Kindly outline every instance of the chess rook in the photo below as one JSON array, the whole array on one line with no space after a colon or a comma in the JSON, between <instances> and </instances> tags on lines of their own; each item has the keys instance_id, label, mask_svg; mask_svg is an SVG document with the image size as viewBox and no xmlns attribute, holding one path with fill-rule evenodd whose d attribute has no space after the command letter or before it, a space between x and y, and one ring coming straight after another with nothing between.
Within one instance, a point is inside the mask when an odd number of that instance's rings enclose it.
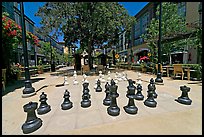
<instances>
[{"instance_id":1,"label":"chess rook","mask_svg":"<svg viewBox=\"0 0 204 137\"><path fill-rule=\"evenodd\" d=\"M36 111L38 103L36 102L28 102L30 103L26 104L23 106L24 112L27 112L27 117L25 122L22 126L21 129L22 129L24 134L28 134L33 132L40 128L42 125L42 120L36 116L35 109Z\"/></svg>"}]
</instances>

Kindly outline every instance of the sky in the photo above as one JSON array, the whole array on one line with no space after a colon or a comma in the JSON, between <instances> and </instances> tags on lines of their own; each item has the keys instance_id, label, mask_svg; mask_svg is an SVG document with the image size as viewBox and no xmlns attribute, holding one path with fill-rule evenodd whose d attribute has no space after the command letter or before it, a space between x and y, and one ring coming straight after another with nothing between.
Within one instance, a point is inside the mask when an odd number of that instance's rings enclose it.
<instances>
[{"instance_id":1,"label":"sky","mask_svg":"<svg viewBox=\"0 0 204 137\"><path fill-rule=\"evenodd\" d=\"M41 18L37 16L35 16L35 14L38 10L38 8L43 6L46 3L44 2L24 2L24 11L25 15L29 17L29 18L35 22L35 26L40 27L40 22ZM148 4L148 2L118 2L121 4L128 10L129 15L133 16L137 14L142 8ZM63 36L61 37L59 37L58 41L63 41Z\"/></svg>"}]
</instances>

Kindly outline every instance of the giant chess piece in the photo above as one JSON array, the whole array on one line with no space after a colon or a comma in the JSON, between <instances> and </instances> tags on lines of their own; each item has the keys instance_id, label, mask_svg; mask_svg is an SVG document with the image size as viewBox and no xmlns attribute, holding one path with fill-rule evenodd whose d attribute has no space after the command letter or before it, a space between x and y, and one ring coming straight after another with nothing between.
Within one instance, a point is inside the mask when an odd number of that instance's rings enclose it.
<instances>
[{"instance_id":1,"label":"giant chess piece","mask_svg":"<svg viewBox=\"0 0 204 137\"><path fill-rule=\"evenodd\" d=\"M115 84L118 84L118 72L116 72L115 75L115 79L114 80Z\"/></svg>"},{"instance_id":2,"label":"giant chess piece","mask_svg":"<svg viewBox=\"0 0 204 137\"><path fill-rule=\"evenodd\" d=\"M94 89L98 88L97 87L97 81L100 79L95 79L95 82Z\"/></svg>"},{"instance_id":3,"label":"giant chess piece","mask_svg":"<svg viewBox=\"0 0 204 137\"><path fill-rule=\"evenodd\" d=\"M185 84L184 86L180 86L180 91L181 89L182 93L180 97L177 97L179 98L174 100L178 102L179 102L179 103L187 105L191 105L192 101L188 96L188 92L190 91L190 87L187 87Z\"/></svg>"},{"instance_id":4,"label":"giant chess piece","mask_svg":"<svg viewBox=\"0 0 204 137\"><path fill-rule=\"evenodd\" d=\"M47 96L43 91L42 94L40 96L40 100L39 100L41 103L38 109L37 108L37 112L39 115L48 113L51 109L50 105L48 105L46 101L47 100Z\"/></svg>"},{"instance_id":5,"label":"giant chess piece","mask_svg":"<svg viewBox=\"0 0 204 137\"><path fill-rule=\"evenodd\" d=\"M150 84L148 86L148 92L147 90L148 94L147 96L148 98L144 101L144 105L148 106L149 107L156 107L157 103L154 99L153 92L154 94L154 86L152 82L150 82Z\"/></svg>"},{"instance_id":6,"label":"giant chess piece","mask_svg":"<svg viewBox=\"0 0 204 137\"><path fill-rule=\"evenodd\" d=\"M129 86L127 87L128 91L127 92L126 97L130 99L129 100L128 105L123 107L126 113L131 114L137 114L138 109L135 105L134 100L136 97L135 93L136 87L132 84L135 82L131 80L133 79L129 79L128 82L129 82Z\"/></svg>"},{"instance_id":7,"label":"giant chess piece","mask_svg":"<svg viewBox=\"0 0 204 137\"><path fill-rule=\"evenodd\" d=\"M157 98L158 94L157 96L156 90L156 87L154 81L153 77L152 79L151 77L150 82L153 86L153 97L156 98Z\"/></svg>"},{"instance_id":8,"label":"giant chess piece","mask_svg":"<svg viewBox=\"0 0 204 137\"><path fill-rule=\"evenodd\" d=\"M121 74L122 73L118 73L117 78L117 79L119 82L123 81Z\"/></svg>"},{"instance_id":9,"label":"giant chess piece","mask_svg":"<svg viewBox=\"0 0 204 137\"><path fill-rule=\"evenodd\" d=\"M107 109L108 114L112 116L118 116L120 113L120 109L117 105L116 98L120 96L119 95L117 92L118 87L119 86L115 85L115 83L113 79L111 80L110 93L111 101L110 105Z\"/></svg>"},{"instance_id":10,"label":"giant chess piece","mask_svg":"<svg viewBox=\"0 0 204 137\"><path fill-rule=\"evenodd\" d=\"M101 82L102 76L102 71L99 71L99 79Z\"/></svg>"},{"instance_id":11,"label":"giant chess piece","mask_svg":"<svg viewBox=\"0 0 204 137\"><path fill-rule=\"evenodd\" d=\"M111 78L110 74L111 75L110 71L109 70L108 72L108 76L107 80L110 84Z\"/></svg>"},{"instance_id":12,"label":"giant chess piece","mask_svg":"<svg viewBox=\"0 0 204 137\"><path fill-rule=\"evenodd\" d=\"M101 83L99 79L97 82L96 92L102 92Z\"/></svg>"},{"instance_id":13,"label":"giant chess piece","mask_svg":"<svg viewBox=\"0 0 204 137\"><path fill-rule=\"evenodd\" d=\"M74 78L73 82L74 80L73 84L75 85L78 85L79 83L77 80L77 74L75 70L74 72L74 76L73 74Z\"/></svg>"},{"instance_id":14,"label":"giant chess piece","mask_svg":"<svg viewBox=\"0 0 204 137\"><path fill-rule=\"evenodd\" d=\"M107 106L109 106L111 102L110 95L110 86L108 82L107 82L105 86L105 90L106 96L104 100L103 99L103 104Z\"/></svg>"},{"instance_id":15,"label":"giant chess piece","mask_svg":"<svg viewBox=\"0 0 204 137\"><path fill-rule=\"evenodd\" d=\"M23 106L24 112L27 112L27 118L25 122L22 126L21 128L22 128L24 134L32 133L33 132L40 128L42 125L42 120L36 116L35 109L36 111L38 103L36 102L28 102L30 103L26 104Z\"/></svg>"},{"instance_id":16,"label":"giant chess piece","mask_svg":"<svg viewBox=\"0 0 204 137\"><path fill-rule=\"evenodd\" d=\"M142 85L141 77L141 73L138 72L138 78L136 84L138 84Z\"/></svg>"},{"instance_id":17,"label":"giant chess piece","mask_svg":"<svg viewBox=\"0 0 204 137\"><path fill-rule=\"evenodd\" d=\"M101 80L100 79L101 83L105 83L105 78L103 77L105 77L102 73Z\"/></svg>"},{"instance_id":18,"label":"giant chess piece","mask_svg":"<svg viewBox=\"0 0 204 137\"><path fill-rule=\"evenodd\" d=\"M67 110L73 107L73 103L69 100L70 96L70 94L68 90L66 89L63 97L64 99L64 101L61 105L62 110Z\"/></svg>"},{"instance_id":19,"label":"giant chess piece","mask_svg":"<svg viewBox=\"0 0 204 137\"><path fill-rule=\"evenodd\" d=\"M142 87L141 84L137 84L137 89L136 98L134 99L139 100L143 100L144 98L144 97L141 92L142 91Z\"/></svg>"},{"instance_id":20,"label":"giant chess piece","mask_svg":"<svg viewBox=\"0 0 204 137\"><path fill-rule=\"evenodd\" d=\"M85 74L83 74L83 78L82 83L89 83L89 81L87 79L87 75Z\"/></svg>"},{"instance_id":21,"label":"giant chess piece","mask_svg":"<svg viewBox=\"0 0 204 137\"><path fill-rule=\"evenodd\" d=\"M127 75L124 71L122 74L122 77L123 81L127 81L128 79L127 80Z\"/></svg>"},{"instance_id":22,"label":"giant chess piece","mask_svg":"<svg viewBox=\"0 0 204 137\"><path fill-rule=\"evenodd\" d=\"M91 103L89 91L88 87L89 83L85 83L87 82L83 83L83 92L81 104L81 107L85 108L91 106Z\"/></svg>"},{"instance_id":23,"label":"giant chess piece","mask_svg":"<svg viewBox=\"0 0 204 137\"><path fill-rule=\"evenodd\" d=\"M64 77L64 85L69 85L66 74Z\"/></svg>"}]
</instances>

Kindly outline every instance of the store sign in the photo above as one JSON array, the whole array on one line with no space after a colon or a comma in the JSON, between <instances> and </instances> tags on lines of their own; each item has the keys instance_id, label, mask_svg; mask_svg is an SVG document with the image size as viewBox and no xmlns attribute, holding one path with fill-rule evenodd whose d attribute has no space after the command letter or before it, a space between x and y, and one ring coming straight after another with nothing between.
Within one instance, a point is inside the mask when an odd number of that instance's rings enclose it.
<instances>
[{"instance_id":1,"label":"store sign","mask_svg":"<svg viewBox=\"0 0 204 137\"><path fill-rule=\"evenodd\" d=\"M119 58L119 54L115 54L115 58L118 59Z\"/></svg>"}]
</instances>

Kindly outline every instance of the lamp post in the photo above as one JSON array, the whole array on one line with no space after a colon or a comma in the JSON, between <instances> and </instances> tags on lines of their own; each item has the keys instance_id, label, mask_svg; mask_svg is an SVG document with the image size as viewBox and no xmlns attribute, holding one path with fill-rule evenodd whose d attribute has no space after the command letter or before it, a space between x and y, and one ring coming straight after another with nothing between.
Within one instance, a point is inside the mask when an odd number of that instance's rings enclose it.
<instances>
[{"instance_id":1,"label":"lamp post","mask_svg":"<svg viewBox=\"0 0 204 137\"><path fill-rule=\"evenodd\" d=\"M160 2L159 5L160 9L159 7L160 10L159 15L159 32L158 47L158 67L157 78L155 80L156 83L163 83L162 77L161 74L161 67L160 69L161 65L161 22L162 8L162 2Z\"/></svg>"},{"instance_id":2,"label":"lamp post","mask_svg":"<svg viewBox=\"0 0 204 137\"><path fill-rule=\"evenodd\" d=\"M23 2L20 2L20 7L21 17L22 33L23 50L24 54L24 62L25 78L25 88L23 89L23 93L22 97L29 97L36 94L35 89L32 87L32 83L30 79L29 67L28 60L28 54L27 50L26 35L25 24L24 15L24 11Z\"/></svg>"},{"instance_id":3,"label":"lamp post","mask_svg":"<svg viewBox=\"0 0 204 137\"><path fill-rule=\"evenodd\" d=\"M55 62L53 60L52 48L51 41L51 36L50 38L50 42L51 54L51 71L54 72L55 72Z\"/></svg>"}]
</instances>

